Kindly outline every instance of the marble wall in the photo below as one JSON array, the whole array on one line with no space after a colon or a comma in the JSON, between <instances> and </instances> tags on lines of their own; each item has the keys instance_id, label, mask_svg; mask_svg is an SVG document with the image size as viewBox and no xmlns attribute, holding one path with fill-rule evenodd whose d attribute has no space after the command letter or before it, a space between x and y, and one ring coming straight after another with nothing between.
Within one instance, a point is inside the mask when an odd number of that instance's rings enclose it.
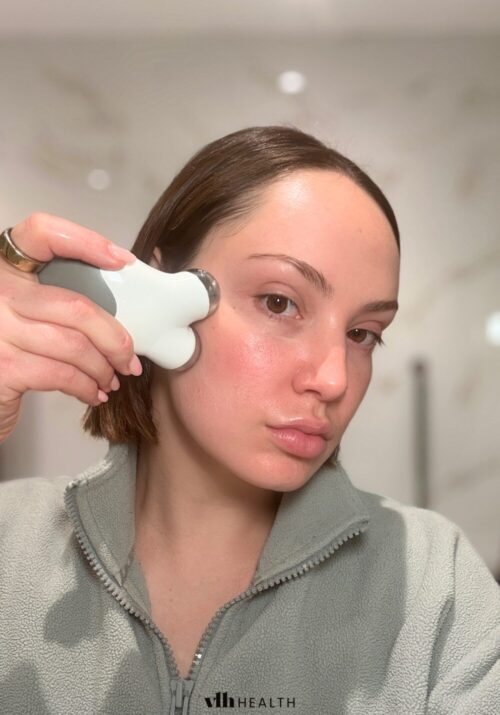
<instances>
[{"instance_id":1,"label":"marble wall","mask_svg":"<svg viewBox=\"0 0 500 715\"><path fill-rule=\"evenodd\" d=\"M13 225L35 210L51 212L91 227L128 248L153 203L179 168L200 146L230 131L256 124L291 123L318 136L357 162L382 186L393 206L401 228L402 264L399 316L385 334L386 346L375 351L372 385L342 440L342 461L357 487L417 504L413 364L421 359L428 367L428 401L429 507L448 516L462 527L491 569L500 575L499 503L500 489L500 347L486 342L485 331L487 317L500 310L500 241L498 193L500 169L500 37L438 39L308 39L283 41L278 38L178 38L174 40L4 41L0 47L0 226ZM85 406L62 393L27 394L17 431L0 448L0 478L75 473L104 455L108 444L83 436L79 424ZM280 71L298 69L308 78L304 93L292 95L281 94L275 81Z\"/></svg>"}]
</instances>

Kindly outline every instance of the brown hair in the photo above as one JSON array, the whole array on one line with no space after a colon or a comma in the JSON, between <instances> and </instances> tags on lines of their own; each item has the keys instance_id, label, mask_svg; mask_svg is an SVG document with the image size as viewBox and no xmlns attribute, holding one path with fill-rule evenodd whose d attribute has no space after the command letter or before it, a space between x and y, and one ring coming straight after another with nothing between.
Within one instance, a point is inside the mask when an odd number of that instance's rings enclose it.
<instances>
[{"instance_id":1,"label":"brown hair","mask_svg":"<svg viewBox=\"0 0 500 715\"><path fill-rule=\"evenodd\" d=\"M391 206L381 190L355 163L309 134L290 126L260 126L236 131L208 144L196 153L180 171L152 208L131 250L142 261L149 264L156 246L162 254L161 269L170 272L183 271L194 260L208 231L216 226L228 223L248 214L254 208L263 189L273 181L300 169L325 169L347 176L373 198L384 213L392 228L400 252L399 229ZM111 443L144 441L158 444L158 431L153 419L151 394L152 362L141 356L142 376L120 376L121 389L110 393L108 402L87 409L82 420L83 429L95 437L105 438ZM327 462L334 467L340 448L339 444Z\"/></svg>"}]
</instances>

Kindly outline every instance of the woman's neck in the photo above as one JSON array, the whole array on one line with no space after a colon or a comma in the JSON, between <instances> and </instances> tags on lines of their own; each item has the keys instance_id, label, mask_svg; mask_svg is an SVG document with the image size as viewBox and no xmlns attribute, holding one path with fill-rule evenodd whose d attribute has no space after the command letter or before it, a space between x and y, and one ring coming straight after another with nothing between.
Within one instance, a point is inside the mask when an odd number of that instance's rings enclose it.
<instances>
[{"instance_id":1,"label":"woman's neck","mask_svg":"<svg viewBox=\"0 0 500 715\"><path fill-rule=\"evenodd\" d=\"M227 473L216 474L198 463L190 454L186 454L175 444L168 444L168 438L157 445L141 445L138 450L136 489L136 535L153 552L181 560L194 558L193 554L228 556L229 552L236 558L254 558L256 553L260 553L271 529L283 493L259 488Z\"/></svg>"}]
</instances>

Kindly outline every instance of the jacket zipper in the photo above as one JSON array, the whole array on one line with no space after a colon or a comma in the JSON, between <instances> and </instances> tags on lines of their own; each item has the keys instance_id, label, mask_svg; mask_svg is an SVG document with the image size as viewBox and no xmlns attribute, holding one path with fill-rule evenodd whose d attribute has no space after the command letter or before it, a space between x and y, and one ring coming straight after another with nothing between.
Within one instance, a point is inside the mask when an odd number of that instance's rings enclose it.
<instances>
[{"instance_id":1,"label":"jacket zipper","mask_svg":"<svg viewBox=\"0 0 500 715\"><path fill-rule=\"evenodd\" d=\"M77 480L68 485L65 495L65 503L74 526L77 540L90 565L101 581L108 592L130 613L136 617L154 632L164 645L171 674L170 688L172 693L170 715L188 715L189 700L202 661L207 648L216 630L216 626L227 609L236 603L251 597L263 591L293 578L299 577L328 558L344 543L367 529L368 519L363 519L350 526L333 542L316 553L305 562L284 572L278 576L269 578L257 585L251 587L219 608L208 624L198 644L186 679L181 677L171 646L157 626L137 606L130 603L128 594L109 576L101 564L80 524L78 513L73 496L73 489L82 482Z\"/></svg>"},{"instance_id":2,"label":"jacket zipper","mask_svg":"<svg viewBox=\"0 0 500 715\"><path fill-rule=\"evenodd\" d=\"M169 715L175 715L178 713L181 715L187 715L190 695L194 685L194 680L188 679L186 680L180 677L171 679L170 686L172 696L171 703L171 707Z\"/></svg>"},{"instance_id":3,"label":"jacket zipper","mask_svg":"<svg viewBox=\"0 0 500 715\"><path fill-rule=\"evenodd\" d=\"M366 530L368 525L368 520L363 519L350 526L350 532L347 528L335 541L316 553L309 559L301 564L288 570L277 576L269 578L257 585L251 587L246 591L223 605L215 614L207 626L196 650L188 675L188 679L195 680L206 649L215 632L217 623L228 608L240 601L244 600L272 587L291 579L299 577L322 562L336 551L343 543Z\"/></svg>"}]
</instances>

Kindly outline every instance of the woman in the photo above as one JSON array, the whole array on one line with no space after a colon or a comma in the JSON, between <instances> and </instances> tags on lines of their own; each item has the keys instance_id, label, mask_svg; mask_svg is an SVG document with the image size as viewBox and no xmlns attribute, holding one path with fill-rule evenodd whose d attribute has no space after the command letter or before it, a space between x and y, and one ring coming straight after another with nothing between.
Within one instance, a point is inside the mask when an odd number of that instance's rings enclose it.
<instances>
[{"instance_id":1,"label":"woman","mask_svg":"<svg viewBox=\"0 0 500 715\"><path fill-rule=\"evenodd\" d=\"M74 480L31 478L1 485L2 536L0 686L1 712L102 713L204 713L233 708L245 713L257 707L304 713L407 713L492 712L500 710L498 675L500 600L494 579L459 528L440 515L354 488L338 459L341 438L367 390L372 372L372 353L396 313L400 257L398 228L392 209L379 188L351 161L307 134L288 127L258 127L235 132L206 146L188 162L153 208L132 250L140 259L169 272L201 267L216 277L222 293L218 310L195 326L203 348L197 362L185 372L166 372L143 357L138 367L128 333L98 307L68 291L37 284L36 278L2 261L2 434L5 440L17 418L21 396L28 389L59 389L91 405L83 427L111 444L106 458ZM72 256L106 268L123 266L104 257L108 241L57 217L37 215L13 229L10 236L25 260Z\"/></svg>"}]
</instances>

